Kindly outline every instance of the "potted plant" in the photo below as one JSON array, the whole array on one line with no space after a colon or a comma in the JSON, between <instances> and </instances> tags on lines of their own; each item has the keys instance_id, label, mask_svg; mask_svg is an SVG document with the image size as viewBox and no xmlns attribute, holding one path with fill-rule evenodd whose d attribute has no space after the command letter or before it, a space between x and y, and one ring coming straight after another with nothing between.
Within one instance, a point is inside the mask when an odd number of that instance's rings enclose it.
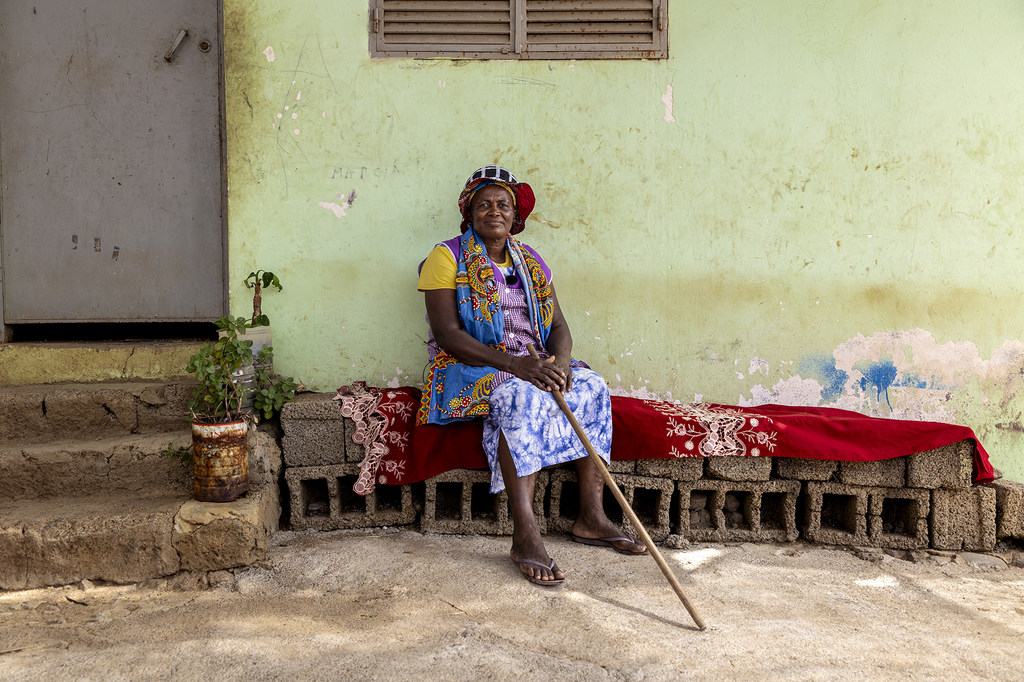
<instances>
[{"instance_id":1,"label":"potted plant","mask_svg":"<svg viewBox=\"0 0 1024 682\"><path fill-rule=\"evenodd\" d=\"M295 384L291 377L281 378L273 376L268 369L253 370L252 340L239 338L249 328L246 319L225 316L215 322L220 333L217 342L206 343L190 358L186 371L194 376L198 383L189 403L192 418L194 493L196 500L221 502L234 500L248 490L248 430L252 420L251 407L255 406L268 419L294 396ZM268 361L272 358L272 348L267 346L258 353L261 360ZM247 393L251 396L247 405Z\"/></svg>"},{"instance_id":2,"label":"potted plant","mask_svg":"<svg viewBox=\"0 0 1024 682\"><path fill-rule=\"evenodd\" d=\"M251 340L254 358L258 355L261 349L272 344L270 321L268 316L262 312L262 291L270 286L280 291L284 290L278 276L271 272L258 269L252 272L243 280L243 284L248 288L253 290L253 312L246 331L240 338ZM272 366L268 365L265 369L270 370Z\"/></svg>"}]
</instances>

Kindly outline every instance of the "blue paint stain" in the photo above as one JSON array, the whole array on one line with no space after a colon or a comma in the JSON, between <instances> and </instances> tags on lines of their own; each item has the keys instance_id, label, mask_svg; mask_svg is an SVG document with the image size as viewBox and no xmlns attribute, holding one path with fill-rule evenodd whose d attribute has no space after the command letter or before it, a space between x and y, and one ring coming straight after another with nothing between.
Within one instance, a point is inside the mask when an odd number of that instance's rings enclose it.
<instances>
[{"instance_id":1,"label":"blue paint stain","mask_svg":"<svg viewBox=\"0 0 1024 682\"><path fill-rule=\"evenodd\" d=\"M902 379L899 383L900 386L904 386L912 388L921 389L935 388L934 377L930 382L922 378L915 374L904 374Z\"/></svg>"},{"instance_id":2,"label":"blue paint stain","mask_svg":"<svg viewBox=\"0 0 1024 682\"><path fill-rule=\"evenodd\" d=\"M863 374L860 384L862 390L867 391L869 385L876 389L876 398L880 403L883 392L887 404L892 412L892 407L889 401L888 388L894 384L897 374L897 370L891 359L883 359L874 363L858 363L854 366Z\"/></svg>"},{"instance_id":3,"label":"blue paint stain","mask_svg":"<svg viewBox=\"0 0 1024 682\"><path fill-rule=\"evenodd\" d=\"M832 355L814 354L803 356L799 362L798 371L801 376L818 380L822 387L821 398L823 402L833 401L841 395L848 377L847 372L837 369L835 359Z\"/></svg>"}]
</instances>

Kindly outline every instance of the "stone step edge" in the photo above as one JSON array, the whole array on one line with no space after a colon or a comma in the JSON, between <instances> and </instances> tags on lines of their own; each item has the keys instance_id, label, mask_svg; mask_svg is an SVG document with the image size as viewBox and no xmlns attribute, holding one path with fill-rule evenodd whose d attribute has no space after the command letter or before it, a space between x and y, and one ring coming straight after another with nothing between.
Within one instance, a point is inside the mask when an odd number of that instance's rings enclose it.
<instances>
[{"instance_id":1,"label":"stone step edge","mask_svg":"<svg viewBox=\"0 0 1024 682\"><path fill-rule=\"evenodd\" d=\"M5 386L28 384L49 384L68 381L151 380L182 379L189 358L202 345L202 341L186 340L166 341L55 343L22 343L0 344L0 385Z\"/></svg>"},{"instance_id":2,"label":"stone step edge","mask_svg":"<svg viewBox=\"0 0 1024 682\"><path fill-rule=\"evenodd\" d=\"M0 425L0 444L45 442L51 440L80 438L93 433L101 437L133 433L155 433L178 428L189 423L188 400L193 390L191 382L119 382L99 384L67 384L0 387L0 412L14 416Z\"/></svg>"},{"instance_id":3,"label":"stone step edge","mask_svg":"<svg viewBox=\"0 0 1024 682\"><path fill-rule=\"evenodd\" d=\"M156 494L191 490L191 472L187 461L166 456L167 448L188 449L191 444L191 430L179 430L148 434L132 434L96 440L81 439L17 445L0 444L0 500L27 501L89 495L90 491L113 497Z\"/></svg>"},{"instance_id":4,"label":"stone step edge","mask_svg":"<svg viewBox=\"0 0 1024 682\"><path fill-rule=\"evenodd\" d=\"M126 497L118 501L105 494L61 499L57 505L48 500L34 503L8 503L0 505L0 591L21 590L78 583L84 580L123 584L167 577L182 571L207 572L252 565L264 559L270 535L278 530L281 511L278 486L273 482L230 503L203 503L189 498L188 494Z\"/></svg>"},{"instance_id":5,"label":"stone step edge","mask_svg":"<svg viewBox=\"0 0 1024 682\"><path fill-rule=\"evenodd\" d=\"M28 393L67 390L82 391L97 390L124 390L129 391L139 388L143 389L158 386L176 385L195 386L196 380L189 375L182 375L163 378L137 378L127 377L90 381L69 380L65 381L34 383L0 384L0 395L7 394Z\"/></svg>"}]
</instances>

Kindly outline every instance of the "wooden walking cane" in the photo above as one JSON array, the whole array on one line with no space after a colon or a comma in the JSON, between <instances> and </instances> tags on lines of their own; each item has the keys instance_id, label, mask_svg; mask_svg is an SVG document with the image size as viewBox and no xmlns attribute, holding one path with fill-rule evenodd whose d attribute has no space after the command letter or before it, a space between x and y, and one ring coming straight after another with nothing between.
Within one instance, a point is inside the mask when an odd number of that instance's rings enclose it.
<instances>
[{"instance_id":1,"label":"wooden walking cane","mask_svg":"<svg viewBox=\"0 0 1024 682\"><path fill-rule=\"evenodd\" d=\"M701 616L690 602L681 585L647 532L614 480L604 462L595 450L558 389L550 391L563 412L621 507L666 578L699 629L705 630L706 626ZM533 344L526 344L531 356L540 359Z\"/></svg>"}]
</instances>

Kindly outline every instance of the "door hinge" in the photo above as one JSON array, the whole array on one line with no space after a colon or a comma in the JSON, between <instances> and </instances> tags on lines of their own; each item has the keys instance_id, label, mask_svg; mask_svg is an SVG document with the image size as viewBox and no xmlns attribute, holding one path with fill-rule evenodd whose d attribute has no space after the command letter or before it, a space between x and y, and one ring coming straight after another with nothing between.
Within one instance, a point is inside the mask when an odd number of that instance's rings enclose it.
<instances>
[{"instance_id":1,"label":"door hinge","mask_svg":"<svg viewBox=\"0 0 1024 682\"><path fill-rule=\"evenodd\" d=\"M373 18L373 32L377 34L380 30L380 23L383 19L383 12L382 8L375 8Z\"/></svg>"}]
</instances>

